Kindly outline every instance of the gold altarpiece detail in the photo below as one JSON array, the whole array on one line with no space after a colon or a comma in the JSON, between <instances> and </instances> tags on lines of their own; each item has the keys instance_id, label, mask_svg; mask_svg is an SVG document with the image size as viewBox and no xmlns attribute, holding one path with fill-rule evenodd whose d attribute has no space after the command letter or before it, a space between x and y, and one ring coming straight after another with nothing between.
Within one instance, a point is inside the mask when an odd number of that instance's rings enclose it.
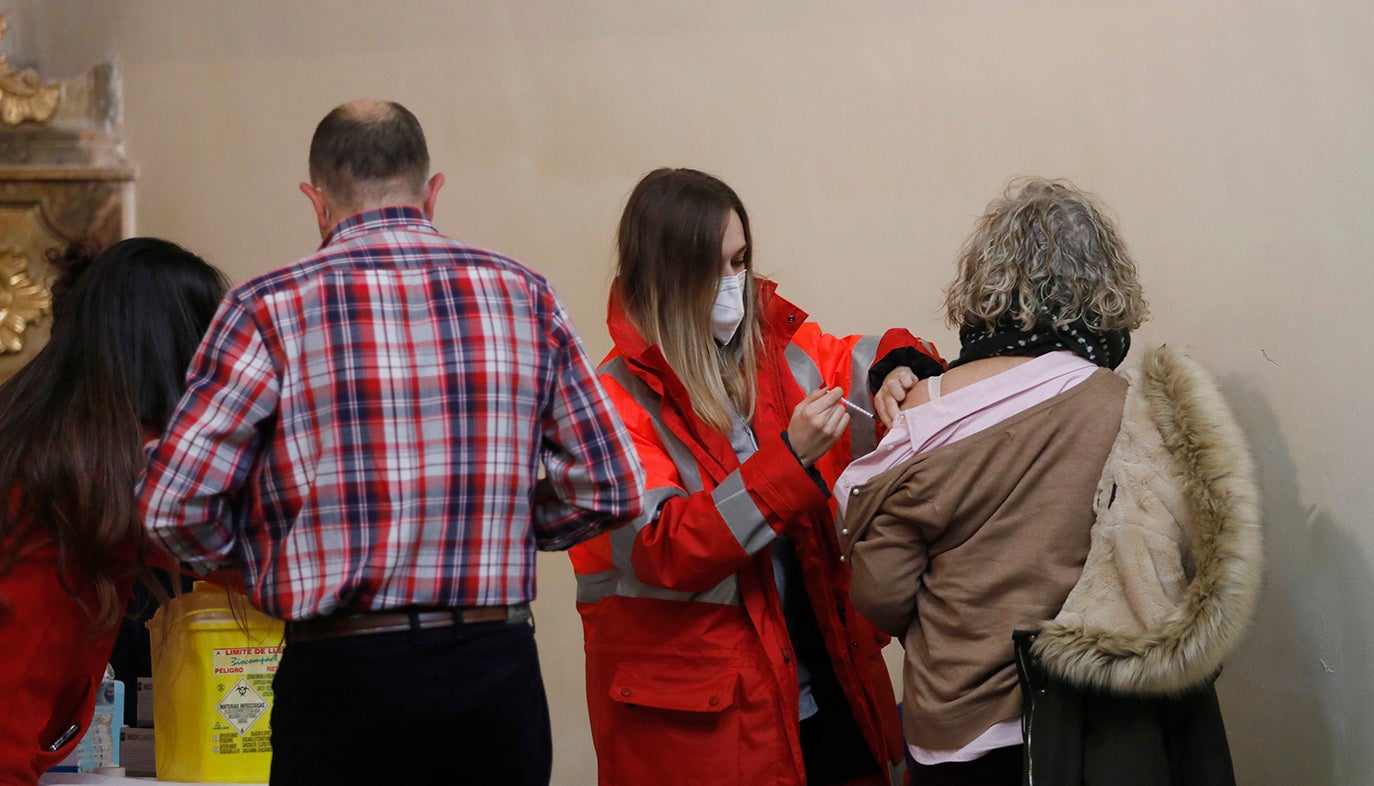
<instances>
[{"instance_id":1,"label":"gold altarpiece detail","mask_svg":"<svg viewBox=\"0 0 1374 786\"><path fill-rule=\"evenodd\" d=\"M0 355L23 352L26 328L50 312L51 296L46 287L29 277L26 255L18 249L12 247L0 249Z\"/></svg>"},{"instance_id":2,"label":"gold altarpiece detail","mask_svg":"<svg viewBox=\"0 0 1374 786\"><path fill-rule=\"evenodd\" d=\"M0 51L0 122L10 126L15 126L30 120L42 123L51 119L61 98L61 86L56 84L46 84L33 69L18 69L10 65L5 54ZM0 39L9 28L4 15L0 13Z\"/></svg>"},{"instance_id":3,"label":"gold altarpiece detail","mask_svg":"<svg viewBox=\"0 0 1374 786\"><path fill-rule=\"evenodd\" d=\"M0 113L0 382L9 377L46 343L51 320L49 252L82 238L102 248L130 235L133 228L133 182L136 173L124 155L120 134L122 121L117 73L111 64L99 65L81 76L47 85L31 71L19 71L0 55ZM13 125L3 106L11 86L18 84L21 91L30 88L58 89L52 110L43 121L29 110L45 107L52 93L17 112L26 116Z\"/></svg>"}]
</instances>

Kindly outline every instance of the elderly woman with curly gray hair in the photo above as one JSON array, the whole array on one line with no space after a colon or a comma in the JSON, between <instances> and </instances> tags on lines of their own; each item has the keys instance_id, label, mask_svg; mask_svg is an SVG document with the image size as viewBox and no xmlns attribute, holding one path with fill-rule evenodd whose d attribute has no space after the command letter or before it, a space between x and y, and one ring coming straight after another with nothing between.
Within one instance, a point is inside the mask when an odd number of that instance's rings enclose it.
<instances>
[{"instance_id":1,"label":"elderly woman with curly gray hair","mask_svg":"<svg viewBox=\"0 0 1374 786\"><path fill-rule=\"evenodd\" d=\"M1253 472L1240 432L1209 375L1171 346L1147 350L1138 367L1118 374L1135 329L1149 316L1135 266L1112 218L1095 198L1062 181L1019 180L987 208L960 254L956 278L946 291L947 318L960 329L961 352L945 374L918 382L901 370L882 381L901 406L882 414L891 429L875 452L851 464L834 488L842 509L841 546L852 566L853 606L905 645L903 720L912 784L1230 784L1234 778L1213 681L1252 613L1259 585L1259 526Z\"/></svg>"}]
</instances>

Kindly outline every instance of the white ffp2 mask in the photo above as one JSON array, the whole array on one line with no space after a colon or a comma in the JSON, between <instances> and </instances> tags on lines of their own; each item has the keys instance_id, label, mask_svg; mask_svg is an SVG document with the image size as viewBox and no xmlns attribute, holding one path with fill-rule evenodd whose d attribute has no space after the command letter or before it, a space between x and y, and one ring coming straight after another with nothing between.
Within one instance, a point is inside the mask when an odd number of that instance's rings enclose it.
<instances>
[{"instance_id":1,"label":"white ffp2 mask","mask_svg":"<svg viewBox=\"0 0 1374 786\"><path fill-rule=\"evenodd\" d=\"M722 345L728 344L735 334L744 316L744 285L748 271L744 270L737 275L723 276L719 279L718 288L711 314L712 331L714 336Z\"/></svg>"}]
</instances>

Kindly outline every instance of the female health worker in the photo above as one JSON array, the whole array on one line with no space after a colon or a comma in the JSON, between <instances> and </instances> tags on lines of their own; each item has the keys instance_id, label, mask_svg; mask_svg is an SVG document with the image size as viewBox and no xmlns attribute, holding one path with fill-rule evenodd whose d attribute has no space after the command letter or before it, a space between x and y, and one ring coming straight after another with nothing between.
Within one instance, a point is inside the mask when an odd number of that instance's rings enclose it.
<instances>
[{"instance_id":1,"label":"female health worker","mask_svg":"<svg viewBox=\"0 0 1374 786\"><path fill-rule=\"evenodd\" d=\"M585 635L589 712L602 784L886 784L903 750L893 692L880 650L889 639L854 611L848 599L849 571L838 550L830 486L849 461L875 445L875 425L869 417L849 414L842 396L871 408L867 377L874 360L896 349L918 377L940 372L943 365L933 347L904 330L890 330L881 338L828 336L754 272L748 215L735 191L715 177L690 169L659 169L645 176L630 195L619 226L619 263L609 302L608 325L615 347L600 369L601 379L630 431L646 469L645 513L634 523L573 549Z\"/></svg>"}]
</instances>

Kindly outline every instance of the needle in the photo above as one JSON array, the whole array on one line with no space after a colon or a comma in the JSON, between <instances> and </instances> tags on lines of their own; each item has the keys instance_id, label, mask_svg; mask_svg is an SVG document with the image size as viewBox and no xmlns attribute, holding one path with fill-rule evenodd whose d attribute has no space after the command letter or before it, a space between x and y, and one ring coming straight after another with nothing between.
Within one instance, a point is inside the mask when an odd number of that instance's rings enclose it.
<instances>
[{"instance_id":1,"label":"needle","mask_svg":"<svg viewBox=\"0 0 1374 786\"><path fill-rule=\"evenodd\" d=\"M844 397L841 397L840 400L843 404L856 412L865 416L871 419L875 418L874 414L861 407Z\"/></svg>"}]
</instances>

